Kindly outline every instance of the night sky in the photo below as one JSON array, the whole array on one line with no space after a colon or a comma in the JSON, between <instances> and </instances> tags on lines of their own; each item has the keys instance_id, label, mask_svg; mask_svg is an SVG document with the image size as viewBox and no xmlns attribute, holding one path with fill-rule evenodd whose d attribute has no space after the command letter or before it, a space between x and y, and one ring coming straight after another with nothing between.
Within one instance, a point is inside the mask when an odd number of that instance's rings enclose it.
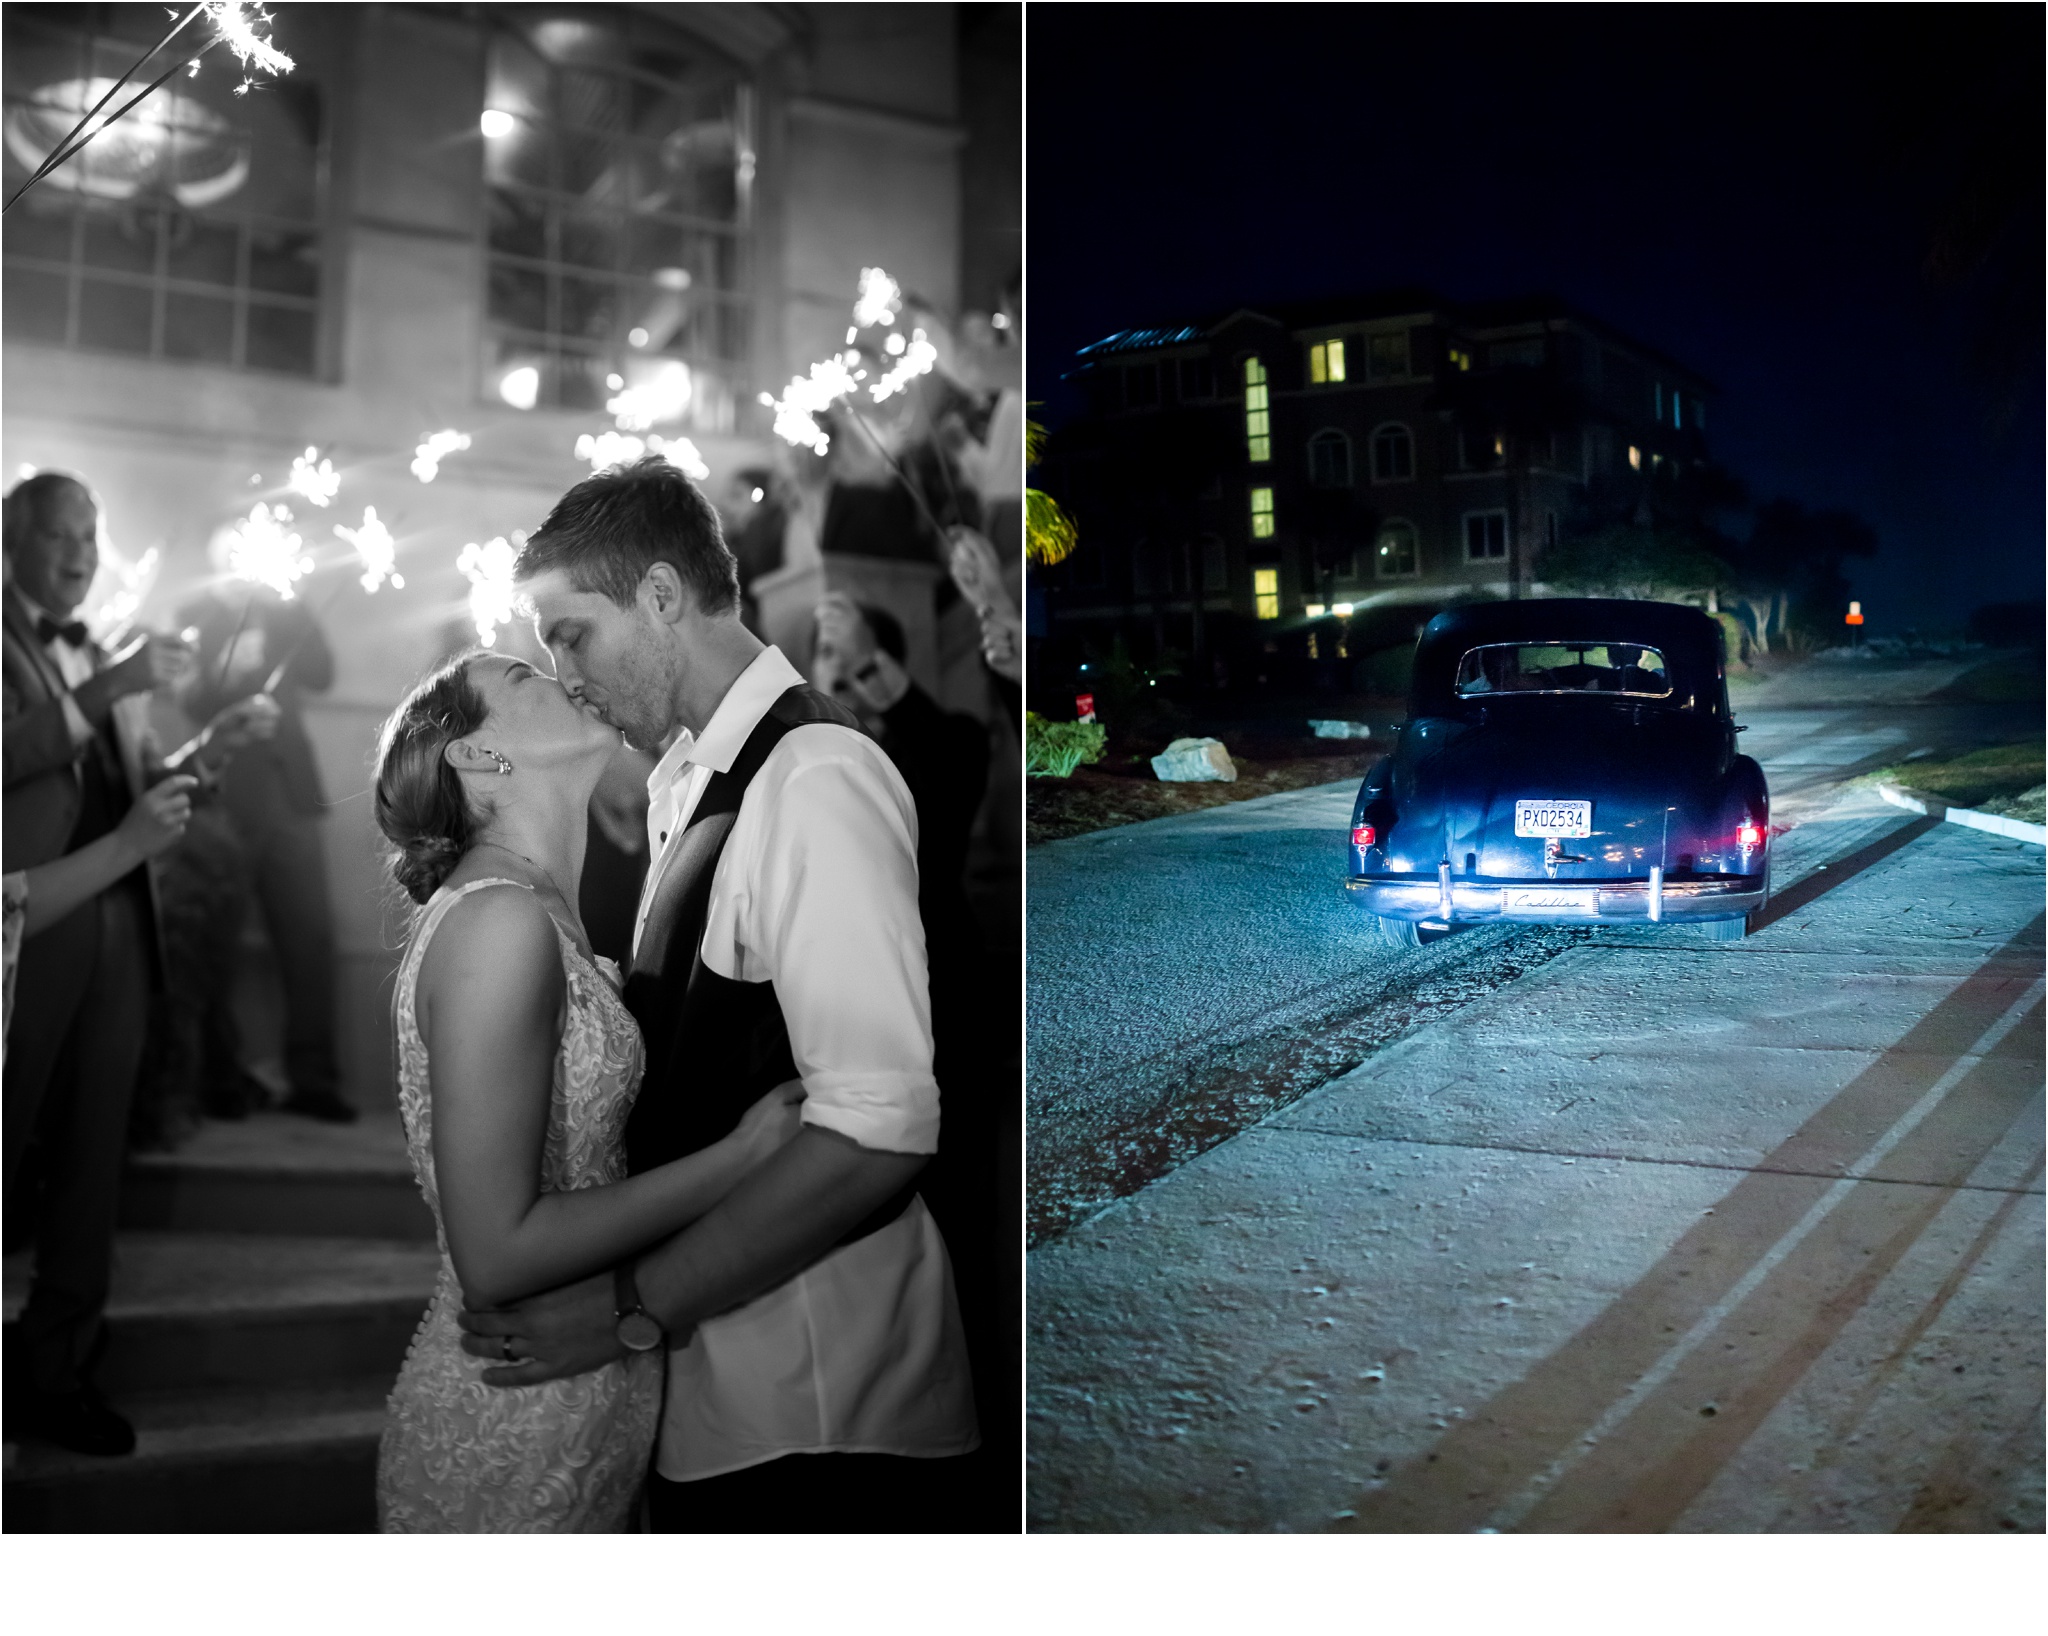
<instances>
[{"instance_id":1,"label":"night sky","mask_svg":"<svg viewBox=\"0 0 2048 1636\"><path fill-rule=\"evenodd\" d=\"M1879 531L1881 555L1847 565L1872 632L1958 625L1978 603L2040 596L2043 576L2042 8L2034 6L1140 6L1044 5L1028 8L1028 345L1031 394L1052 426L1079 406L1060 379L1078 347L1112 332L1267 302L1421 285L1457 301L1550 294L1688 363L1717 384L1709 446L1756 497L1855 510ZM1943 241L1965 245L1961 278L1929 279L1929 251Z\"/></svg>"}]
</instances>

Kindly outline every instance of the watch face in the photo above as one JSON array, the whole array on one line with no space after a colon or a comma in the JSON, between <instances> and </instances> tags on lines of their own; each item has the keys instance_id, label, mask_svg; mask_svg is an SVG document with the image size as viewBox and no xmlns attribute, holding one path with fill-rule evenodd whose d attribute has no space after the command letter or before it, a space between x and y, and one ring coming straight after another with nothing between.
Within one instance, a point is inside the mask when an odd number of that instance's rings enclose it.
<instances>
[{"instance_id":1,"label":"watch face","mask_svg":"<svg viewBox=\"0 0 2048 1636\"><path fill-rule=\"evenodd\" d=\"M663 1341L663 1332L658 1323L645 1312L636 1311L627 1314L618 1321L616 1333L620 1343L631 1350L643 1352L655 1349Z\"/></svg>"}]
</instances>

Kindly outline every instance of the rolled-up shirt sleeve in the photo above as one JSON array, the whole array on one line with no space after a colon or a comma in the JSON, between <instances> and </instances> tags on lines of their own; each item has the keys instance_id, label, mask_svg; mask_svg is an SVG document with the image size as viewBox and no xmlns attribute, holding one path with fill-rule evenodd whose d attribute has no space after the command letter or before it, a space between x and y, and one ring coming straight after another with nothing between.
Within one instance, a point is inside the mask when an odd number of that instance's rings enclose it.
<instances>
[{"instance_id":1,"label":"rolled-up shirt sleeve","mask_svg":"<svg viewBox=\"0 0 2048 1636\"><path fill-rule=\"evenodd\" d=\"M737 864L730 895L739 977L772 981L806 1093L802 1119L870 1148L909 1153L936 1153L940 1120L938 1088L933 1076L928 970L918 899L915 808L902 779L877 745L847 728L817 726L789 733L758 774L719 872ZM715 924L707 929L706 956L723 942Z\"/></svg>"}]
</instances>

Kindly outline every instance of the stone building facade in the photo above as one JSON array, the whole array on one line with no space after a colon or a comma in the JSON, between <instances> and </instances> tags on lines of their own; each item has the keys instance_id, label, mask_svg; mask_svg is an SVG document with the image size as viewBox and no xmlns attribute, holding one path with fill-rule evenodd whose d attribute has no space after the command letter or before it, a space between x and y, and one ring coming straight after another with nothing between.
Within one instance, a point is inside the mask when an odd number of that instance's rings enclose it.
<instances>
[{"instance_id":1,"label":"stone building facade","mask_svg":"<svg viewBox=\"0 0 2048 1636\"><path fill-rule=\"evenodd\" d=\"M655 432L691 442L736 533L786 454L757 399L839 346L862 267L881 265L971 341L1016 289L1020 259L1017 8L909 4L318 5L279 7L274 37L297 67L238 96L239 72L218 51L94 145L65 184L42 183L6 215L1 457L8 476L48 466L81 473L99 493L109 554L131 564L156 551L139 617L157 623L209 576L208 543L257 499L286 500L319 568L305 586L339 659L336 686L308 701L306 721L334 807L324 828L340 928L345 1093L365 1106L389 1102L389 978L404 925L381 871L366 785L375 729L413 678L472 635L462 547L534 527L561 492L592 469L577 440L614 430L607 394L644 385L664 407ZM907 629L912 673L951 707L995 717L976 662L974 627L930 548L891 560L829 559L794 503L749 571L765 633L808 664L808 611L827 588L885 602ZM116 75L166 28L161 6L21 4L6 8L6 191L26 180L53 85ZM394 535L404 587L362 593L341 568L331 524L355 525L370 505ZM333 464L341 491L327 510L283 492L292 461L312 447ZM442 428L470 438L424 483L411 470L418 445ZM499 645L532 644L515 620Z\"/></svg>"}]
</instances>

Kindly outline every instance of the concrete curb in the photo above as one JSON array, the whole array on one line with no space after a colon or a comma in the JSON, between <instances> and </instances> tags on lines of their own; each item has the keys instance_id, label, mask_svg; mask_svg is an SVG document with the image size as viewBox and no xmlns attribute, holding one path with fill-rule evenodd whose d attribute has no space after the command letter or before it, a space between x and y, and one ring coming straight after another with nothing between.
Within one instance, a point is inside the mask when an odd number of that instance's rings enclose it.
<instances>
[{"instance_id":1,"label":"concrete curb","mask_svg":"<svg viewBox=\"0 0 2048 1636\"><path fill-rule=\"evenodd\" d=\"M1877 789L1880 796L1888 803L1914 813L1940 817L1946 821L2039 846L2048 847L2048 827L1975 810L1950 806L1936 798L1915 793L1887 783L1878 783Z\"/></svg>"}]
</instances>

